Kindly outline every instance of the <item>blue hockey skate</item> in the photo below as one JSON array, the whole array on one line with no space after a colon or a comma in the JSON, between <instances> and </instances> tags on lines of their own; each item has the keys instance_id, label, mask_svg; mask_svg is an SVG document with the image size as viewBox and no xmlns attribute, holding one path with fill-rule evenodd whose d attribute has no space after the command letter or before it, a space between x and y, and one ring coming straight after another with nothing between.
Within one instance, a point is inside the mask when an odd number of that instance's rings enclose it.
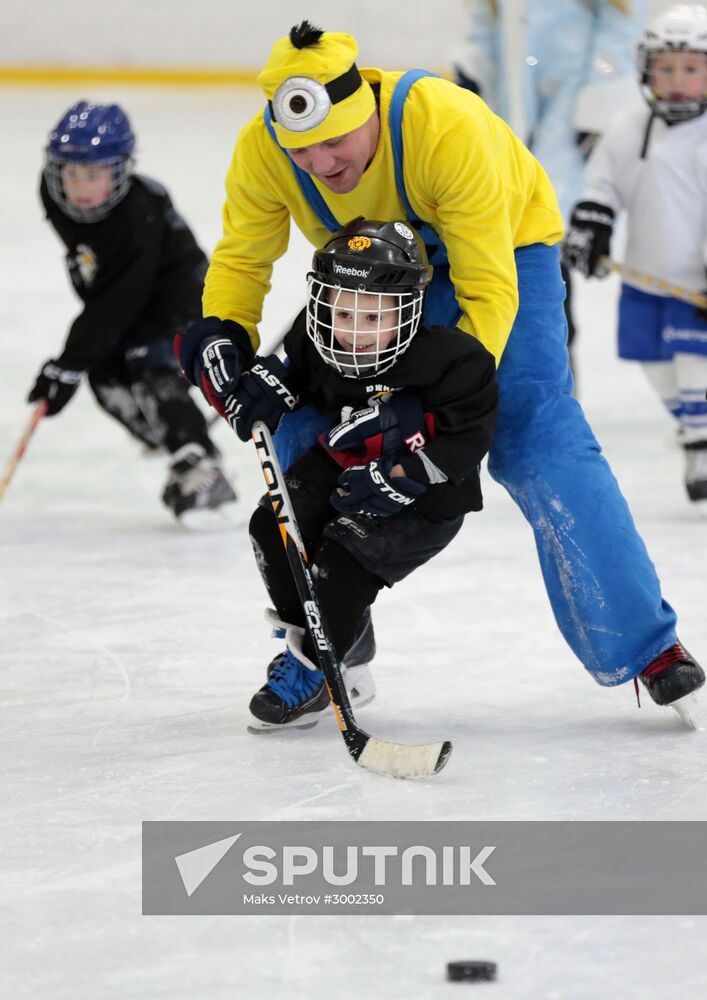
<instances>
[{"instance_id":1,"label":"blue hockey skate","mask_svg":"<svg viewBox=\"0 0 707 1000\"><path fill-rule=\"evenodd\" d=\"M251 719L247 729L251 732L261 732L266 730L288 728L312 728L318 721L321 714L328 708L330 700L323 673L310 662L301 650L301 630L287 629L287 648L269 666L267 683L251 698L250 707Z\"/></svg>"},{"instance_id":2,"label":"blue hockey skate","mask_svg":"<svg viewBox=\"0 0 707 1000\"><path fill-rule=\"evenodd\" d=\"M341 664L342 677L352 706L356 711L372 702L375 696L375 684L369 665L376 653L376 644L370 608L367 608L363 615L359 632L345 655ZM280 620L273 609L266 609L265 616L272 629L273 638L284 639L291 629L302 635L302 630L295 628ZM282 654L278 654L268 665L268 677L281 658Z\"/></svg>"},{"instance_id":3,"label":"blue hockey skate","mask_svg":"<svg viewBox=\"0 0 707 1000\"><path fill-rule=\"evenodd\" d=\"M303 629L283 623L273 609L266 609L266 619L271 625L273 638L286 638L287 648L272 659L267 668L267 682L254 696L250 704L251 719L247 729L252 732L283 728L313 728L328 705L329 698L322 672L303 655L302 648ZM341 665L342 677L353 708L359 709L372 701L375 695L375 685L367 663L375 656L376 647L370 611L366 610L363 617L360 631L347 653Z\"/></svg>"}]
</instances>

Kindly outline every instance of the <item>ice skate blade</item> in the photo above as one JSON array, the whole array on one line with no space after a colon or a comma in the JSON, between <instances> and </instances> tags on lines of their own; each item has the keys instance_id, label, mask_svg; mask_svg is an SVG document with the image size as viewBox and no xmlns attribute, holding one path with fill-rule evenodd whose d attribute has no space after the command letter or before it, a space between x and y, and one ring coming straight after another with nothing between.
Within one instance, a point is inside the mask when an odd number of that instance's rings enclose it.
<instances>
[{"instance_id":1,"label":"ice skate blade","mask_svg":"<svg viewBox=\"0 0 707 1000\"><path fill-rule=\"evenodd\" d=\"M699 706L698 700L694 693L692 693L669 704L668 707L674 710L686 727L696 731L699 727L697 717L697 713Z\"/></svg>"},{"instance_id":2,"label":"ice skate blade","mask_svg":"<svg viewBox=\"0 0 707 1000\"><path fill-rule=\"evenodd\" d=\"M707 498L704 499L694 500L690 502L690 506L695 512L698 518L703 520L707 520Z\"/></svg>"},{"instance_id":3,"label":"ice skate blade","mask_svg":"<svg viewBox=\"0 0 707 1000\"><path fill-rule=\"evenodd\" d=\"M305 716L300 719L283 724L273 724L262 721L251 715L246 728L249 733L256 735L261 735L268 732L275 732L289 730L306 730L314 728L318 723L322 713Z\"/></svg>"},{"instance_id":4,"label":"ice skate blade","mask_svg":"<svg viewBox=\"0 0 707 1000\"><path fill-rule=\"evenodd\" d=\"M247 514L240 503L236 501L223 504L217 508L205 508L186 511L178 518L179 523L189 532L200 533L215 532L235 529L243 526L247 518Z\"/></svg>"}]
</instances>

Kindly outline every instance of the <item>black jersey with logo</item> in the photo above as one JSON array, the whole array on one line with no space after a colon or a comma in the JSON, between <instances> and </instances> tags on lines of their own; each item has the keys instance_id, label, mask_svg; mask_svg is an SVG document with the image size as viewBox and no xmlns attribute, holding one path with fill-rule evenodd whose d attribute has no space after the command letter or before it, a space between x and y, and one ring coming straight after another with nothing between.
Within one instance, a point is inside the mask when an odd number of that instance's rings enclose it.
<instances>
[{"instance_id":1,"label":"black jersey with logo","mask_svg":"<svg viewBox=\"0 0 707 1000\"><path fill-rule=\"evenodd\" d=\"M284 346L290 360L288 384L300 395L301 403L311 403L335 424L341 420L341 407L365 408L374 400L404 388L414 390L434 421L435 437L424 446L425 455L447 478L447 482L432 485L416 502L415 507L433 522L482 508L478 466L489 449L495 428L498 400L494 358L476 338L457 329L420 327L407 349L388 370L377 376L357 378L344 377L322 359L306 333L304 317L301 313L285 339Z\"/></svg>"},{"instance_id":2,"label":"black jersey with logo","mask_svg":"<svg viewBox=\"0 0 707 1000\"><path fill-rule=\"evenodd\" d=\"M48 219L66 248L66 263L74 289L85 305L71 326L63 352L57 361L62 367L75 370L89 370L102 364L121 346L161 337L171 338L181 327L201 317L201 295L207 260L187 224L174 208L168 193L158 182L134 174L128 193L104 219L91 223L77 222L68 217L50 197L43 176L40 185L40 196Z\"/></svg>"}]
</instances>

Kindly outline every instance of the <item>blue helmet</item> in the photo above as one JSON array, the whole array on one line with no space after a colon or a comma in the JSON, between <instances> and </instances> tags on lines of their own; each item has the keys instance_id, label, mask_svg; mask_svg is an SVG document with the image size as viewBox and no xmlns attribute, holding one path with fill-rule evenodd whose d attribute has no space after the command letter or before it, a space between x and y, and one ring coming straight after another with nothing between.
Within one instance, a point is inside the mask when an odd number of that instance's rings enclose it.
<instances>
[{"instance_id":1,"label":"blue helmet","mask_svg":"<svg viewBox=\"0 0 707 1000\"><path fill-rule=\"evenodd\" d=\"M70 107L50 133L46 149L45 175L50 196L69 217L80 222L94 222L105 217L116 204L126 195L130 185L135 138L128 117L119 105L102 105L81 101ZM63 184L62 173L67 164L73 164L111 168L111 186L109 196L97 206L84 208L69 201Z\"/></svg>"}]
</instances>

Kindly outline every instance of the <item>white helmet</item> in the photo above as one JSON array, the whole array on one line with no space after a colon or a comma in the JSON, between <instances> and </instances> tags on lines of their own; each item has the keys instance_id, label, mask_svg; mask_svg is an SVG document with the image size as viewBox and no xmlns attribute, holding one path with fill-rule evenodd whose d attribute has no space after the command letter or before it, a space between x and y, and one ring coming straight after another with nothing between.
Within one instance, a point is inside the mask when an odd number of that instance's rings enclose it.
<instances>
[{"instance_id":1,"label":"white helmet","mask_svg":"<svg viewBox=\"0 0 707 1000\"><path fill-rule=\"evenodd\" d=\"M698 99L670 100L659 98L651 87L649 82L652 57L658 53L673 52L695 52L704 54L707 59L707 9L700 5L677 4L652 21L642 34L638 45L637 58L641 87L644 97L654 113L669 123L684 121L700 116L707 107L707 93Z\"/></svg>"}]
</instances>

